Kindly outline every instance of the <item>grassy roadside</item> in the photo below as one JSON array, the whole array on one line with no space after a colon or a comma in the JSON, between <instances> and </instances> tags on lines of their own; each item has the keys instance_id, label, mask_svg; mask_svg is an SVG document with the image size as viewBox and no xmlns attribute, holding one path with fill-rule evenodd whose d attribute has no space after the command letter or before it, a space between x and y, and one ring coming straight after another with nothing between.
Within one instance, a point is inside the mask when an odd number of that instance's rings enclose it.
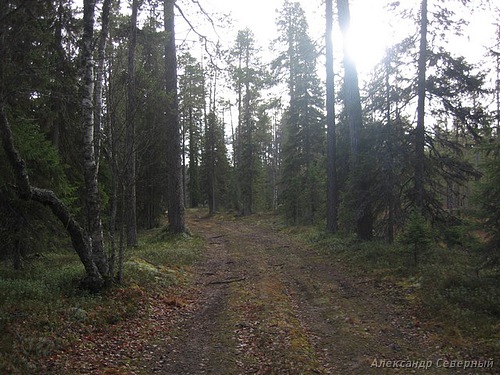
<instances>
[{"instance_id":1,"label":"grassy roadside","mask_svg":"<svg viewBox=\"0 0 500 375\"><path fill-rule=\"evenodd\" d=\"M307 227L288 228L277 224L281 230L313 245L316 251L329 256L332 260L345 267L354 279L358 278L369 279L376 285L381 286L385 293L393 294L395 298L403 299L419 325L423 326L442 344L442 348L451 355L459 353L473 359L488 358L499 359L500 347L500 271L491 269L480 269L481 259L473 247L458 245L447 246L442 243L432 243L422 251L418 264L414 263L413 252L408 246L401 243L389 244L383 241L360 242L354 239L326 234L321 228Z\"/></svg>"},{"instance_id":2,"label":"grassy roadside","mask_svg":"<svg viewBox=\"0 0 500 375\"><path fill-rule=\"evenodd\" d=\"M93 295L79 289L77 284L83 275L83 269L76 255L69 250L46 253L25 264L23 270L15 271L4 265L0 266L0 373L17 374L39 373L39 362L41 358L82 345L91 345L82 342L82 338L113 331L117 325L125 325L139 315L147 312L148 300L160 296L168 301L167 289L187 285L190 279L190 267L201 255L203 240L195 236L170 236L159 229L140 233L140 243L137 248L127 249L124 265L124 282L100 293ZM147 334L147 327L137 327L136 335Z\"/></svg>"}]
</instances>

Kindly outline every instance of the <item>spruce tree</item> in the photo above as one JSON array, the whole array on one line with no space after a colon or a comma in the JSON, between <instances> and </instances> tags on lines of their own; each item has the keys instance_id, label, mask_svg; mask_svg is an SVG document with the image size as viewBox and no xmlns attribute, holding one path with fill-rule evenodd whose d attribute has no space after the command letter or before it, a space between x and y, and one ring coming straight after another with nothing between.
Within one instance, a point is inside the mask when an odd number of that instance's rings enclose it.
<instances>
[{"instance_id":1,"label":"spruce tree","mask_svg":"<svg viewBox=\"0 0 500 375\"><path fill-rule=\"evenodd\" d=\"M238 189L241 193L243 215L251 214L254 210L255 202L255 186L261 163L260 155L262 154L261 146L258 142L257 135L257 128L260 93L263 87L266 72L258 56L259 52L252 32L248 28L239 31L229 59L231 76L238 100L238 125L236 130L235 171L237 175Z\"/></svg>"},{"instance_id":2,"label":"spruce tree","mask_svg":"<svg viewBox=\"0 0 500 375\"><path fill-rule=\"evenodd\" d=\"M318 213L323 208L322 188L324 181L324 151L325 137L322 92L320 82L316 72L316 62L317 56L316 47L308 35L308 26L303 9L298 2L285 1L279 15L277 22L280 35L277 41L282 49L277 59L272 64L277 75L285 73L289 96L289 105L282 118L283 133L284 137L282 154L283 160L282 168L281 193L281 199L287 219L295 224L304 223L314 223L319 217Z\"/></svg>"},{"instance_id":3,"label":"spruce tree","mask_svg":"<svg viewBox=\"0 0 500 375\"><path fill-rule=\"evenodd\" d=\"M202 168L203 174L202 180L210 214L216 213L218 209L223 207L227 204L229 195L228 188L229 174L230 170L224 138L224 130L220 122L213 111L208 113L205 124L204 139L204 144Z\"/></svg>"},{"instance_id":4,"label":"spruce tree","mask_svg":"<svg viewBox=\"0 0 500 375\"><path fill-rule=\"evenodd\" d=\"M184 135L187 139L188 168L187 169L187 197L188 204L192 207L197 207L203 203L201 175L201 152L203 147L202 142L205 100L205 84L204 71L200 63L188 52L179 57L179 61L181 72L179 75L179 116Z\"/></svg>"}]
</instances>

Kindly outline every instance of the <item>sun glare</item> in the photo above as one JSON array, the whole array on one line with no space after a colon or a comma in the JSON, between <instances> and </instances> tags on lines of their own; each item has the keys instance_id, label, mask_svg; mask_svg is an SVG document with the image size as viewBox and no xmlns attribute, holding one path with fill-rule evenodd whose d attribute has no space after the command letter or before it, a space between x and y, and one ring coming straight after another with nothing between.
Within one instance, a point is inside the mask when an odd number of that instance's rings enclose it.
<instances>
[{"instance_id":1,"label":"sun glare","mask_svg":"<svg viewBox=\"0 0 500 375\"><path fill-rule=\"evenodd\" d=\"M360 2L355 2L351 9L351 23L347 40L347 51L356 63L358 70L361 74L367 74L382 58L389 41L389 30L388 26L384 21L381 7L377 7L376 4L381 2L372 2L371 6L367 6L366 2L361 8L361 5L355 6Z\"/></svg>"}]
</instances>

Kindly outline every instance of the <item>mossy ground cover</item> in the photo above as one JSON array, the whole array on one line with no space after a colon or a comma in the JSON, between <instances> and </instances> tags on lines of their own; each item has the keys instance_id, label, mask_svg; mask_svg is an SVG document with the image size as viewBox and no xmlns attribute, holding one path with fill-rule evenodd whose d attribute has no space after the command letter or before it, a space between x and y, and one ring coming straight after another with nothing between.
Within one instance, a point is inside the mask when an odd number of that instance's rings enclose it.
<instances>
[{"instance_id":1,"label":"mossy ground cover","mask_svg":"<svg viewBox=\"0 0 500 375\"><path fill-rule=\"evenodd\" d=\"M95 295L79 288L79 282L84 275L83 267L71 249L62 249L41 254L25 263L23 269L18 271L12 270L8 264L0 266L0 373L17 374L40 373L51 370L39 366L47 366L47 359L58 353L97 346L96 337L125 326L139 316L148 313L150 298L163 299L167 306L173 299L168 290L188 284L193 262L200 258L202 240L195 236L170 236L160 229L141 232L139 247L126 249L125 255L123 283L114 285ZM135 335L147 334L149 326L137 324ZM123 363L126 368L131 364Z\"/></svg>"}]
</instances>

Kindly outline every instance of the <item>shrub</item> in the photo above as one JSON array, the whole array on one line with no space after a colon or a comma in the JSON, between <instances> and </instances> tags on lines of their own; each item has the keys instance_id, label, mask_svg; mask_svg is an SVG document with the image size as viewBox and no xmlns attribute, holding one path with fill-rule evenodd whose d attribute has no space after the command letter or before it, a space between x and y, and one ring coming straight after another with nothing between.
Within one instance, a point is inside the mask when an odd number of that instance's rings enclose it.
<instances>
[{"instance_id":1,"label":"shrub","mask_svg":"<svg viewBox=\"0 0 500 375\"><path fill-rule=\"evenodd\" d=\"M399 241L401 244L411 246L413 257L414 265L418 266L419 256L429 249L429 247L433 241L432 230L431 226L421 214L416 212L411 213L403 231L400 236Z\"/></svg>"}]
</instances>

